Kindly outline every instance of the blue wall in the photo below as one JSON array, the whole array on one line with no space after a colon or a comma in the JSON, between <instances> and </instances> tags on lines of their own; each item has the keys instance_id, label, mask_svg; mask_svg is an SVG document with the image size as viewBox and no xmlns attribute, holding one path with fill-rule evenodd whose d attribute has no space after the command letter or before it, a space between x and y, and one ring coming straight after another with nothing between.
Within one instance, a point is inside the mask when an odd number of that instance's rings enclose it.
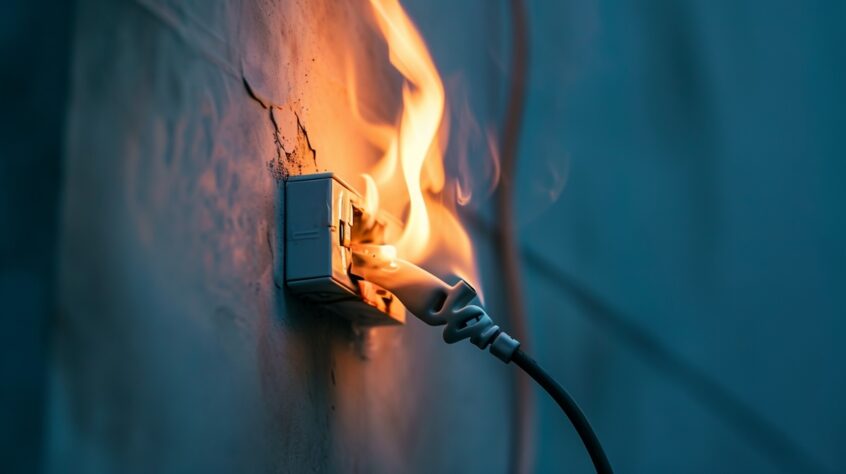
<instances>
[{"instance_id":1,"label":"blue wall","mask_svg":"<svg viewBox=\"0 0 846 474\"><path fill-rule=\"evenodd\" d=\"M0 470L7 472L34 472L41 464L46 356L49 320L54 311L54 289L58 200L60 184L61 157L69 51L70 1L27 2L19 0L0 3L0 57L4 58L0 72L0 97L3 111L0 115L0 326L0 439Z\"/></svg>"},{"instance_id":2,"label":"blue wall","mask_svg":"<svg viewBox=\"0 0 846 474\"><path fill-rule=\"evenodd\" d=\"M531 51L530 92L521 145L517 192L533 353L581 401L619 472L846 472L841 450L846 437L846 356L840 339L846 332L846 234L844 171L846 49L845 6L839 2L662 0L530 1ZM3 300L0 363L4 382L0 399L0 471L32 472L40 466L48 322L55 313L54 293L57 203L59 195L70 7L58 1L51 8L4 1L0 18L0 46L9 63L2 68L3 116L0 139L0 296ZM509 36L507 11L502 4L406 1L447 78L463 76L472 108L484 124L500 120ZM543 393L537 393L536 471L590 472L587 457L568 423ZM496 281L497 257L484 249L482 265L487 281Z\"/></svg>"},{"instance_id":3,"label":"blue wall","mask_svg":"<svg viewBox=\"0 0 846 474\"><path fill-rule=\"evenodd\" d=\"M846 282L844 156L846 116L844 6L838 2L648 1L529 1L531 38L530 87L521 145L517 191L526 288L535 354L583 404L620 472L818 472L846 470L840 449L846 439L844 348L839 340L846 328ZM445 76L459 75L471 86L468 96L480 121L496 126L502 119L510 37L507 2L484 11L444 2L409 2ZM546 395L538 392L537 471L590 472L589 461L573 431ZM497 255L482 252L489 280L496 281Z\"/></svg>"},{"instance_id":4,"label":"blue wall","mask_svg":"<svg viewBox=\"0 0 846 474\"><path fill-rule=\"evenodd\" d=\"M846 39L842 2L652 1L532 2L532 84L523 137L518 191L524 219L521 237L541 262L526 264L526 283L538 357L582 400L621 472L803 472L846 470L841 451L846 435L844 349L846 289L844 154ZM541 400L540 470L586 462L577 441L547 400Z\"/></svg>"}]
</instances>

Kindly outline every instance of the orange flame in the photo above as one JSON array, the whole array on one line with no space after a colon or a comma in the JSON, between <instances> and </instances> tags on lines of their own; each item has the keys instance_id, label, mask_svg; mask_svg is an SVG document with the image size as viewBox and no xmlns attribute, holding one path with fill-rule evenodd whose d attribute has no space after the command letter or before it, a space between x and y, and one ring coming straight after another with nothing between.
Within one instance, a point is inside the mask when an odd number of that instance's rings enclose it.
<instances>
[{"instance_id":1,"label":"orange flame","mask_svg":"<svg viewBox=\"0 0 846 474\"><path fill-rule=\"evenodd\" d=\"M470 238L453 211L453 204L468 197L454 191L460 186L446 186L448 179L444 164L448 125L444 85L422 37L397 0L370 0L380 32L388 45L390 63L403 77L402 108L396 125L373 123L362 116L356 91L355 74L348 68L348 96L353 115L358 121L366 138L382 153L382 158L365 175L367 205L372 212L381 206L396 215L405 214L403 233L394 243L399 257L417 263L425 263L428 268L439 273L452 273L477 286L473 247Z\"/></svg>"}]
</instances>

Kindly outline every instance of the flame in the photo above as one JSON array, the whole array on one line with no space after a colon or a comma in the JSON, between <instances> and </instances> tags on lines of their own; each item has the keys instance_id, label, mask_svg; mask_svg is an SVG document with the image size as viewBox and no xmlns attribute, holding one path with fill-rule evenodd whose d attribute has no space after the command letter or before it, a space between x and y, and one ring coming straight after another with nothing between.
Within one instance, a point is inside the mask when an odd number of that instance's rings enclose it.
<instances>
[{"instance_id":1,"label":"flame","mask_svg":"<svg viewBox=\"0 0 846 474\"><path fill-rule=\"evenodd\" d=\"M445 152L448 136L448 119L445 89L439 73L420 33L397 0L370 0L371 6L379 29L388 47L390 64L403 76L402 93L402 107L395 124L377 123L364 118L359 103L355 73L347 62L347 86L350 108L365 137L383 156L370 170L365 170L366 204L372 211L380 207L397 216L404 215L404 231L394 243L398 256L412 262L426 264L427 268L440 273L453 273L478 287L472 242L454 212L455 203L464 203L469 197L452 177L448 177L445 168Z\"/></svg>"}]
</instances>

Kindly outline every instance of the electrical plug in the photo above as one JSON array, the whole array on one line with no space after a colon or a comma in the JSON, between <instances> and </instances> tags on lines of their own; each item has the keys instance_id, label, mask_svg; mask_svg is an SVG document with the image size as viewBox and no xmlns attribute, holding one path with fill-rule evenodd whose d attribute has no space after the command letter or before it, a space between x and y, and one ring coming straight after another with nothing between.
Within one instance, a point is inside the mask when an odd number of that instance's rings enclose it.
<instances>
[{"instance_id":1,"label":"electrical plug","mask_svg":"<svg viewBox=\"0 0 846 474\"><path fill-rule=\"evenodd\" d=\"M490 348L490 352L507 364L521 344L498 327L482 307L470 303L478 296L475 289L463 279L452 286L415 264L397 257L395 247L388 245L352 245L352 263L350 271L352 276L371 282L389 291L398 298L409 312L427 324L433 326L445 325L443 336L446 343L454 343L467 338L480 349Z\"/></svg>"}]
</instances>

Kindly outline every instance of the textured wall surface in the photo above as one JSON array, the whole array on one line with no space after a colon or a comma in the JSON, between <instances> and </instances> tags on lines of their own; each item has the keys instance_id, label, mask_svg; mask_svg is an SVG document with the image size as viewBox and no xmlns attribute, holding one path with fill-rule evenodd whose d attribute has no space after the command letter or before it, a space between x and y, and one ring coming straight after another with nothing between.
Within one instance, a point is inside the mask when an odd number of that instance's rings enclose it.
<instances>
[{"instance_id":1,"label":"textured wall surface","mask_svg":"<svg viewBox=\"0 0 846 474\"><path fill-rule=\"evenodd\" d=\"M60 237L59 313L55 320L48 411L48 464L52 472L352 472L505 472L510 368L468 346L444 347L439 333L410 320L407 326L363 334L288 297L280 281L281 179L287 174L331 169L350 180L377 156L361 139L347 104L346 70L356 70L367 116L387 118L397 106L400 83L362 1L245 1L82 0L76 11ZM529 2L532 48L529 92L517 187L533 353L573 394L588 414L619 472L839 472L845 469L840 450L846 436L844 326L846 273L843 162L844 88L843 7L831 2L603 1ZM508 17L503 2L404 1L431 48L448 88L463 88L482 130L501 119L508 41ZM550 400L539 394L536 472L590 472L587 458L572 429ZM490 236L475 229L486 300L498 320L497 260L490 250Z\"/></svg>"},{"instance_id":2,"label":"textured wall surface","mask_svg":"<svg viewBox=\"0 0 846 474\"><path fill-rule=\"evenodd\" d=\"M60 302L51 385L50 467L53 472L372 472L503 471L506 453L507 389L509 369L473 347L445 347L438 332L413 320L405 327L358 332L342 321L324 317L287 295L281 277L282 176L331 169L352 180L362 167L353 160L376 158L353 125L346 97L344 52L349 52L365 86L376 93L363 104L373 113L389 113L399 97L399 76L389 68L386 46L376 37L365 2L122 2L82 0L77 17L67 144L66 194L63 210L60 273Z\"/></svg>"}]
</instances>

